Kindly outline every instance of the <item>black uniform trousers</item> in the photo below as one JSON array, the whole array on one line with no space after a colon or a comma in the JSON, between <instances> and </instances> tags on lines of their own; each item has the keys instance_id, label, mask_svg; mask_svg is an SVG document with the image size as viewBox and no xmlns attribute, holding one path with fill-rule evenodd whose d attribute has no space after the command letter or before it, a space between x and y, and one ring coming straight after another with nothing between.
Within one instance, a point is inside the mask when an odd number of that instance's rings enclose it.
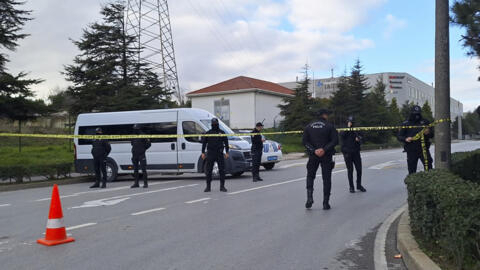
<instances>
[{"instance_id":1,"label":"black uniform trousers","mask_svg":"<svg viewBox=\"0 0 480 270\"><path fill-rule=\"evenodd\" d=\"M221 186L223 186L225 182L225 160L224 155L222 152L216 153L208 153L207 151L206 158L206 182L209 186L212 180L212 172L214 165L215 162L217 162L219 173Z\"/></svg>"},{"instance_id":2,"label":"black uniform trousers","mask_svg":"<svg viewBox=\"0 0 480 270\"><path fill-rule=\"evenodd\" d=\"M135 183L138 183L139 179L139 169L141 169L143 174L142 176L144 183L147 183L147 171L146 167L147 165L146 158L145 154L141 155L136 155L132 156L132 162L134 170Z\"/></svg>"},{"instance_id":3,"label":"black uniform trousers","mask_svg":"<svg viewBox=\"0 0 480 270\"><path fill-rule=\"evenodd\" d=\"M425 167L425 161L422 150L420 149L416 149L418 150L411 150L407 151L407 158L408 170L409 174L413 174L416 173L417 169L418 162L419 158L420 160ZM427 149L427 154L428 166L427 166L429 170L433 168L433 160L430 153L429 149Z\"/></svg>"},{"instance_id":4,"label":"black uniform trousers","mask_svg":"<svg viewBox=\"0 0 480 270\"><path fill-rule=\"evenodd\" d=\"M324 156L321 158L315 155L310 155L309 159L307 163L307 178L306 180L307 184L306 186L307 190L314 190L314 180L316 177L317 171L319 166L321 166L323 182L323 188L324 200L328 201L330 196L331 190L331 179L333 167L332 155Z\"/></svg>"},{"instance_id":5,"label":"black uniform trousers","mask_svg":"<svg viewBox=\"0 0 480 270\"><path fill-rule=\"evenodd\" d=\"M348 173L348 179L350 188L354 188L353 179L353 172L355 166L355 168L357 177L356 181L357 187L361 186L362 170L362 162L361 158L360 151L356 151L354 152L347 152L343 153L344 158L346 166Z\"/></svg>"},{"instance_id":6,"label":"black uniform trousers","mask_svg":"<svg viewBox=\"0 0 480 270\"><path fill-rule=\"evenodd\" d=\"M96 180L97 185L102 179L103 183L106 183L107 179L106 165L106 161L105 157L94 157L94 168Z\"/></svg>"},{"instance_id":7,"label":"black uniform trousers","mask_svg":"<svg viewBox=\"0 0 480 270\"><path fill-rule=\"evenodd\" d=\"M252 153L251 151L252 157L252 175L254 179L259 178L259 173L261 162L262 155L263 151L263 148L259 148L255 149L252 148Z\"/></svg>"}]
</instances>

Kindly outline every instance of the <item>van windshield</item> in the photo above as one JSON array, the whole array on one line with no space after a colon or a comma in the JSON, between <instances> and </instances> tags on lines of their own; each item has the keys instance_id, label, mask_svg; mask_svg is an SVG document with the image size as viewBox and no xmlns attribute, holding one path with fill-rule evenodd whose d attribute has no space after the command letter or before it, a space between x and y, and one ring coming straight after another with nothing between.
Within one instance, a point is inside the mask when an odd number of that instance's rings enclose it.
<instances>
[{"instance_id":1,"label":"van windshield","mask_svg":"<svg viewBox=\"0 0 480 270\"><path fill-rule=\"evenodd\" d=\"M227 134L234 134L234 132L227 126L222 122L218 122L220 123L220 129L226 133ZM206 129L211 129L211 119L202 119L204 120L199 120L208 128ZM229 141L230 140L234 140L236 141L243 140L239 137L235 136L228 136Z\"/></svg>"}]
</instances>

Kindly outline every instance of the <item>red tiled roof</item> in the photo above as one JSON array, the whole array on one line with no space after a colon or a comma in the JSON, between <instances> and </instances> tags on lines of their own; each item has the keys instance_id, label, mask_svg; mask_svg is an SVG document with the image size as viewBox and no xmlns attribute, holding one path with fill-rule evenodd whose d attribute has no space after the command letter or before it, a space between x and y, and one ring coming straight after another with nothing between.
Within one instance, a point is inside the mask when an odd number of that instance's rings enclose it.
<instances>
[{"instance_id":1,"label":"red tiled roof","mask_svg":"<svg viewBox=\"0 0 480 270\"><path fill-rule=\"evenodd\" d=\"M207 87L189 93L186 95L191 95L202 94L223 92L237 90L254 89L258 89L270 92L289 95L294 95L294 91L290 89L274 83L266 81L243 76L241 76Z\"/></svg>"}]
</instances>

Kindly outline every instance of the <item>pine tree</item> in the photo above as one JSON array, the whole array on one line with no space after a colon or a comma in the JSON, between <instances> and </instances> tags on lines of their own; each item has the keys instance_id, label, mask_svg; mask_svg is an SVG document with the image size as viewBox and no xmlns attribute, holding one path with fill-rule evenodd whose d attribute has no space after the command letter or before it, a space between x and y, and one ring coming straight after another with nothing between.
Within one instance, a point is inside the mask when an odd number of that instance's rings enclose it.
<instances>
[{"instance_id":1,"label":"pine tree","mask_svg":"<svg viewBox=\"0 0 480 270\"><path fill-rule=\"evenodd\" d=\"M304 80L300 81L297 86L294 90L295 94L293 97L285 97L283 100L283 104L279 105L280 110L280 114L285 118L281 123L281 127L285 130L303 130L306 125L314 119L314 111L313 113L314 102L308 90L309 88L310 80L308 77L308 66L305 66L305 75Z\"/></svg>"},{"instance_id":2,"label":"pine tree","mask_svg":"<svg viewBox=\"0 0 480 270\"><path fill-rule=\"evenodd\" d=\"M390 103L388 107L389 115L390 119L389 123L393 126L397 126L401 124L405 119L403 118L399 108L398 105L396 98L393 98Z\"/></svg>"},{"instance_id":3,"label":"pine tree","mask_svg":"<svg viewBox=\"0 0 480 270\"><path fill-rule=\"evenodd\" d=\"M331 106L333 110L333 121L336 126L342 126L347 118L350 114L350 109L347 105L354 101L353 100L348 83L348 79L346 76L346 71L338 80L337 86L338 90L334 93L331 99Z\"/></svg>"},{"instance_id":4,"label":"pine tree","mask_svg":"<svg viewBox=\"0 0 480 270\"><path fill-rule=\"evenodd\" d=\"M386 126L389 124L390 120L388 104L385 98L385 90L386 86L383 82L383 78L379 77L374 88L366 96L364 100L362 113L363 119L363 124L367 126ZM370 141L378 143L383 143L388 142L389 138L389 132L381 131L375 132L369 132L365 134L365 138Z\"/></svg>"},{"instance_id":5,"label":"pine tree","mask_svg":"<svg viewBox=\"0 0 480 270\"><path fill-rule=\"evenodd\" d=\"M124 12L125 8L123 1L118 1L105 5L101 12L103 19L100 23L94 23L84 30L82 38L74 43L82 53L74 57L74 64L66 66L64 74L73 85L69 89L69 94L76 100L71 109L72 114L77 114L81 112L102 111L112 111L161 108L172 104L170 98L172 93L164 89L158 76L151 69L148 63L144 61L138 61L138 52L141 48L136 47L137 41L135 36L128 35L125 30Z\"/></svg>"},{"instance_id":6,"label":"pine tree","mask_svg":"<svg viewBox=\"0 0 480 270\"><path fill-rule=\"evenodd\" d=\"M356 116L358 124L366 125L369 120L364 117L362 113L363 109L363 105L365 100L367 90L371 87L367 84L367 79L363 73L363 68L359 59L357 60L352 68L350 76L348 78L348 87L351 94L351 99L347 105L348 114Z\"/></svg>"},{"instance_id":7,"label":"pine tree","mask_svg":"<svg viewBox=\"0 0 480 270\"><path fill-rule=\"evenodd\" d=\"M422 107L422 114L423 118L429 120L427 121L433 122L434 120L434 118L432 110L427 100Z\"/></svg>"},{"instance_id":8,"label":"pine tree","mask_svg":"<svg viewBox=\"0 0 480 270\"><path fill-rule=\"evenodd\" d=\"M28 79L26 72L21 72L15 75L8 72L6 65L9 61L6 53L2 51L0 54L0 116L6 117L15 120L24 120L31 119L44 112L45 107L42 107L42 102L31 100L34 94L30 88L34 85L39 83L43 80L35 79ZM20 33L26 22L32 19L29 16L31 12L26 10L18 9L23 2L12 0L2 0L0 3L0 49L5 49L8 51L14 51L18 46L18 41L28 36L26 33Z\"/></svg>"},{"instance_id":9,"label":"pine tree","mask_svg":"<svg viewBox=\"0 0 480 270\"><path fill-rule=\"evenodd\" d=\"M454 15L451 19L452 22L466 29L465 35L462 35L463 45L468 50L467 53L470 56L474 56L479 57L480 55L480 1L476 0L457 0L453 5L452 10Z\"/></svg>"}]
</instances>

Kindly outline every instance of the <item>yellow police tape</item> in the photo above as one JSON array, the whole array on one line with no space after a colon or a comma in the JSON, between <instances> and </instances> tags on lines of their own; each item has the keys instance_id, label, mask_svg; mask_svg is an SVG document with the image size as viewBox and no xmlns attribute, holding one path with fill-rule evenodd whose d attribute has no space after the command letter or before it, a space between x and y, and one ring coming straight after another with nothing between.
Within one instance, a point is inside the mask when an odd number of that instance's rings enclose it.
<instances>
[{"instance_id":1,"label":"yellow police tape","mask_svg":"<svg viewBox=\"0 0 480 270\"><path fill-rule=\"evenodd\" d=\"M148 139L163 138L179 138L202 137L212 137L235 136L249 136L259 134L257 133L246 133L224 134L175 134L137 135L78 135L56 134L32 134L10 133L0 133L0 137L26 137L45 138L68 139L107 139L111 140L126 139L144 138ZM342 128L338 128L337 131L380 131L404 129L424 128L411 139L414 141L419 140L421 141L422 153L424 160L424 167L425 171L429 171L429 163L425 139L425 133L427 129L433 127L438 124L446 122L450 123L451 119L439 119L428 125L422 126L388 126L366 127ZM262 132L261 135L275 135L298 134L304 133L301 131L283 131L281 132Z\"/></svg>"},{"instance_id":2,"label":"yellow police tape","mask_svg":"<svg viewBox=\"0 0 480 270\"><path fill-rule=\"evenodd\" d=\"M257 135L257 133L245 133L223 134L161 134L149 135L145 134L139 135L83 135L61 134L34 134L12 133L0 133L0 137L26 137L45 138L68 139L107 139L111 140L126 139L144 138L148 139L165 138L180 138L203 137L213 137L236 136L248 136ZM428 128L444 122L451 122L451 119L441 119L425 126L388 126L366 127L342 128L338 128L337 131L382 131L403 129L422 128ZM299 134L303 133L305 131L282 131L278 132L263 132L258 134L265 135L276 135ZM418 135L421 133L423 134L423 129ZM416 140L420 139L419 136Z\"/></svg>"}]
</instances>

